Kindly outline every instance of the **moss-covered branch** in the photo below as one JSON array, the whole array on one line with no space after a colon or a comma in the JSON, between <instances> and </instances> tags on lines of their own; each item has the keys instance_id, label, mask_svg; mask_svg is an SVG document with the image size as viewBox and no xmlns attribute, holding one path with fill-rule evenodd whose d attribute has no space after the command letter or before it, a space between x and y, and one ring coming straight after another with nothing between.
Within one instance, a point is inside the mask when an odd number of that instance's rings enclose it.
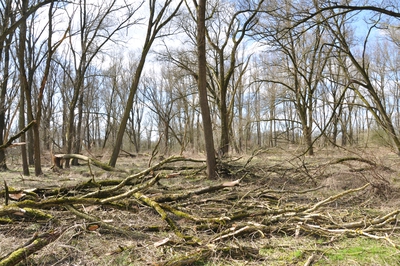
<instances>
[{"instance_id":1,"label":"moss-covered branch","mask_svg":"<svg viewBox=\"0 0 400 266\"><path fill-rule=\"evenodd\" d=\"M40 221L46 221L54 218L53 216L42 211L37 209L27 208L21 208L14 206L6 206L0 209L0 217L4 216L8 216L10 218L29 220Z\"/></svg>"},{"instance_id":2,"label":"moss-covered branch","mask_svg":"<svg viewBox=\"0 0 400 266\"><path fill-rule=\"evenodd\" d=\"M165 164L184 160L184 157L180 157L172 156L151 167L148 168L136 174L130 175L128 176L124 179L117 185L110 188L104 189L103 188L102 193L110 193L119 190L123 188L129 183L133 180L136 179L142 178L160 167ZM92 192L85 195L84 197L95 197L97 193L99 193L97 190L96 192Z\"/></svg>"},{"instance_id":3,"label":"moss-covered branch","mask_svg":"<svg viewBox=\"0 0 400 266\"><path fill-rule=\"evenodd\" d=\"M15 265L22 261L34 253L40 250L49 244L57 239L61 235L61 231L57 232L45 233L40 235L36 235L29 241L23 246L16 249L16 250L5 256L0 260L0 266L8 266Z\"/></svg>"}]
</instances>

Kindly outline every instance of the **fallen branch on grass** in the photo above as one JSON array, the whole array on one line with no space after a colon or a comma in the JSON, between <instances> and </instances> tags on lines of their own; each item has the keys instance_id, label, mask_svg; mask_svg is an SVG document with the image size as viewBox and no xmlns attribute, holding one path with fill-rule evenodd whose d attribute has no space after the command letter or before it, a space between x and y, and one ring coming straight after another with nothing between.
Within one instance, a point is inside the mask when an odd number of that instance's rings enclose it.
<instances>
[{"instance_id":1,"label":"fallen branch on grass","mask_svg":"<svg viewBox=\"0 0 400 266\"><path fill-rule=\"evenodd\" d=\"M212 254L216 254L220 256L228 256L234 259L239 259L254 260L261 261L266 259L259 254L259 250L256 248L248 246L228 246L218 247L211 245L207 245L209 246L197 248L195 251L190 253L183 256L178 256L168 261L157 263L157 265L164 266L181 266L194 265L199 262L205 262L210 258Z\"/></svg>"},{"instance_id":2,"label":"fallen branch on grass","mask_svg":"<svg viewBox=\"0 0 400 266\"><path fill-rule=\"evenodd\" d=\"M370 184L368 183L363 186L355 189L350 189L338 194L327 198L317 203L313 206L305 211L305 213L309 213L316 210L317 209L321 206L332 202L348 194L350 194L358 191L363 190L369 186Z\"/></svg>"},{"instance_id":3,"label":"fallen branch on grass","mask_svg":"<svg viewBox=\"0 0 400 266\"><path fill-rule=\"evenodd\" d=\"M98 167L104 170L114 172L121 172L126 173L126 171L124 170L113 167L110 166L105 163L100 162L100 161L93 158L78 154L55 154L54 157L60 159L66 159L64 160L71 159L75 159L82 160Z\"/></svg>"},{"instance_id":4,"label":"fallen branch on grass","mask_svg":"<svg viewBox=\"0 0 400 266\"><path fill-rule=\"evenodd\" d=\"M6 216L11 219L11 218L15 218L20 220L23 219L27 221L29 220L38 221L47 221L54 218L53 216L42 211L37 209L27 208L22 208L15 206L10 205L12 206L6 206L0 209L0 217L2 216Z\"/></svg>"},{"instance_id":5,"label":"fallen branch on grass","mask_svg":"<svg viewBox=\"0 0 400 266\"><path fill-rule=\"evenodd\" d=\"M62 232L58 231L59 232L50 232L39 235L34 235L34 237L22 246L18 248L9 254L1 258L0 259L0 266L10 266L15 265L22 261L28 257L32 254L40 250L47 245L54 241L60 236Z\"/></svg>"},{"instance_id":6,"label":"fallen branch on grass","mask_svg":"<svg viewBox=\"0 0 400 266\"><path fill-rule=\"evenodd\" d=\"M105 222L98 218L88 214L81 212L73 206L71 205L66 205L65 207L72 213L79 217L96 224L99 228L103 228L123 235L126 236L132 237L136 239L145 239L149 237L143 233L139 232L134 232L129 230L125 230L108 223Z\"/></svg>"},{"instance_id":7,"label":"fallen branch on grass","mask_svg":"<svg viewBox=\"0 0 400 266\"><path fill-rule=\"evenodd\" d=\"M169 163L176 162L184 159L185 158L181 157L172 156L151 167L148 168L136 174L130 175L128 176L117 184L117 185L107 189L103 189L100 193L110 193L121 189L126 186L129 182L136 179L140 179L154 171L155 171L163 165ZM83 196L88 198L91 197L96 197L97 194L99 194L99 191L95 191L87 194Z\"/></svg>"},{"instance_id":8,"label":"fallen branch on grass","mask_svg":"<svg viewBox=\"0 0 400 266\"><path fill-rule=\"evenodd\" d=\"M183 200L188 198L194 195L198 195L215 192L222 189L231 187L238 186L240 182L240 180L234 180L236 181L229 182L225 182L221 184L217 185L211 186L206 187L191 191L178 193L174 194L169 194L161 195L153 197L154 200L161 203L162 202L167 202Z\"/></svg>"},{"instance_id":9,"label":"fallen branch on grass","mask_svg":"<svg viewBox=\"0 0 400 266\"><path fill-rule=\"evenodd\" d=\"M181 245L198 247L195 252L187 252L187 256L179 256L160 265L185 265L201 260L206 260L211 255L217 252L227 254L242 254L240 248L235 248L230 245L233 240L240 238L264 237L277 232L298 237L308 234L322 236L336 236L345 235L371 237L375 239L384 239L396 247L396 243L380 234L400 230L395 225L399 210L377 217L346 217L346 222L332 214L332 203L339 204L344 197L363 195L369 184L354 189L350 189L329 197L321 199L317 202L304 201L305 195L322 188L322 186L301 190L293 190L265 189L265 185L257 187L245 182L256 182L248 178L242 178L249 172L240 168L234 181L227 180L206 185L202 183L192 183L193 179L179 172L165 170L179 168L179 162L196 162L183 157L170 157L138 173L126 175L121 179L98 181L91 180L75 186L65 187L50 191L38 188L32 191L34 200L26 200L22 198L6 207L0 207L0 216L14 217L11 214L29 208L54 215L54 220L60 219L60 213L69 214L74 222L97 225L94 230L103 230L108 233L122 234L137 239L151 239L149 234L162 231L175 241L166 241L156 247ZM154 215L149 219L144 219L142 223L121 222L125 216L132 220L133 204L147 215ZM80 155L72 157L85 160L93 165L102 166L94 160ZM92 215L85 211L90 208L99 212ZM259 259L258 253L254 251L255 258ZM171 168L169 164L175 164Z\"/></svg>"}]
</instances>

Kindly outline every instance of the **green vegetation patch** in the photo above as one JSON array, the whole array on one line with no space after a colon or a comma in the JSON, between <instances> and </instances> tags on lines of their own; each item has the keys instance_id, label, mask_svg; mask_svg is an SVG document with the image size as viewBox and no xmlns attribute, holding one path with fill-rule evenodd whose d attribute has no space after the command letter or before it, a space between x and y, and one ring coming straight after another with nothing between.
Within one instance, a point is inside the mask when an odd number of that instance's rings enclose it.
<instances>
[{"instance_id":1,"label":"green vegetation patch","mask_svg":"<svg viewBox=\"0 0 400 266\"><path fill-rule=\"evenodd\" d=\"M335 247L327 250L324 254L323 259L319 260L316 265L400 265L400 251L393 247L382 241L364 238L351 238L347 239L344 239L338 243Z\"/></svg>"},{"instance_id":2,"label":"green vegetation patch","mask_svg":"<svg viewBox=\"0 0 400 266\"><path fill-rule=\"evenodd\" d=\"M298 238L288 237L272 238L267 245L260 249L260 254L266 257L267 264L261 264L274 266L283 265L303 265L310 256L314 255L313 265L345 266L358 265L373 266L394 265L400 265L400 251L393 247L387 241L366 238L362 237L350 238L341 238L327 245L328 239L317 239L310 237L302 237Z\"/></svg>"},{"instance_id":3,"label":"green vegetation patch","mask_svg":"<svg viewBox=\"0 0 400 266\"><path fill-rule=\"evenodd\" d=\"M304 237L297 238L291 237L278 237L270 239L269 243L260 249L260 254L266 257L267 265L275 266L276 265L285 265L288 263L291 265L303 265L309 255L310 255L315 251L316 247L316 242L314 238Z\"/></svg>"}]
</instances>

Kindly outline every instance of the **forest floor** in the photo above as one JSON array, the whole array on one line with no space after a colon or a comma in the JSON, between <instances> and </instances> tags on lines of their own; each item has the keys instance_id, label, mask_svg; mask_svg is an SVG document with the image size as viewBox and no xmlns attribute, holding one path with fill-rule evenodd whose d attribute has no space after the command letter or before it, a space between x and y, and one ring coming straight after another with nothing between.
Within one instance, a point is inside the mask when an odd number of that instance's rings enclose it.
<instances>
[{"instance_id":1,"label":"forest floor","mask_svg":"<svg viewBox=\"0 0 400 266\"><path fill-rule=\"evenodd\" d=\"M205 164L199 156L171 157L149 163L150 156L119 158L118 167L126 172L107 171L82 161L81 165L53 172L49 163L40 177L23 177L17 165L10 165L11 171L0 174L0 197L0 265L60 265L400 265L400 227L397 222L400 211L400 158L384 148L351 150L333 149L317 150L315 156L298 156L298 152L275 148L255 152L251 155L224 158L219 165L217 181L205 178ZM97 160L107 162L106 154Z\"/></svg>"}]
</instances>

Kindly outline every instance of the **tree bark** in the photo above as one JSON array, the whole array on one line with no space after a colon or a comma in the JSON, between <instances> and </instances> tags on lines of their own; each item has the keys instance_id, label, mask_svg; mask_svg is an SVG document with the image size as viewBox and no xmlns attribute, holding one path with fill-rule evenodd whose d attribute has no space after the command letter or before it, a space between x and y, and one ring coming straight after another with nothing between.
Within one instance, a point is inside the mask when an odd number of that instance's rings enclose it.
<instances>
[{"instance_id":1,"label":"tree bark","mask_svg":"<svg viewBox=\"0 0 400 266\"><path fill-rule=\"evenodd\" d=\"M26 20L24 20L20 26L19 41L17 53L19 65L19 72L20 84L21 88L20 89L19 124L19 129L22 130L25 128L25 94L28 90L28 83L26 75L25 66L25 59L24 61L25 53L26 31L27 31ZM22 145L21 147L22 161L23 175L29 176L29 169L26 145ZM25 10L27 9L28 1L24 0L22 3L22 14L25 14ZM26 142L26 136L24 132L21 136L21 142Z\"/></svg>"},{"instance_id":2,"label":"tree bark","mask_svg":"<svg viewBox=\"0 0 400 266\"><path fill-rule=\"evenodd\" d=\"M1 82L0 103L0 143L3 143L4 141L6 129L6 113L7 109L6 96L8 84L9 77L10 49L11 44L12 40L12 36L8 36L5 40L0 42L0 60L2 61L4 56L3 78ZM7 28L8 24L11 22L12 18L11 5L11 1L6 1L6 5L4 9L4 18L2 22L4 28ZM6 162L6 155L4 150L0 148L0 171L4 171L8 169Z\"/></svg>"},{"instance_id":3,"label":"tree bark","mask_svg":"<svg viewBox=\"0 0 400 266\"><path fill-rule=\"evenodd\" d=\"M206 0L200 0L197 9L197 38L198 60L198 86L201 110L204 132L207 166L207 174L209 179L216 179L216 163L214 143L212 127L212 123L208 104L207 93L206 68L206 50L205 27L205 20Z\"/></svg>"}]
</instances>

